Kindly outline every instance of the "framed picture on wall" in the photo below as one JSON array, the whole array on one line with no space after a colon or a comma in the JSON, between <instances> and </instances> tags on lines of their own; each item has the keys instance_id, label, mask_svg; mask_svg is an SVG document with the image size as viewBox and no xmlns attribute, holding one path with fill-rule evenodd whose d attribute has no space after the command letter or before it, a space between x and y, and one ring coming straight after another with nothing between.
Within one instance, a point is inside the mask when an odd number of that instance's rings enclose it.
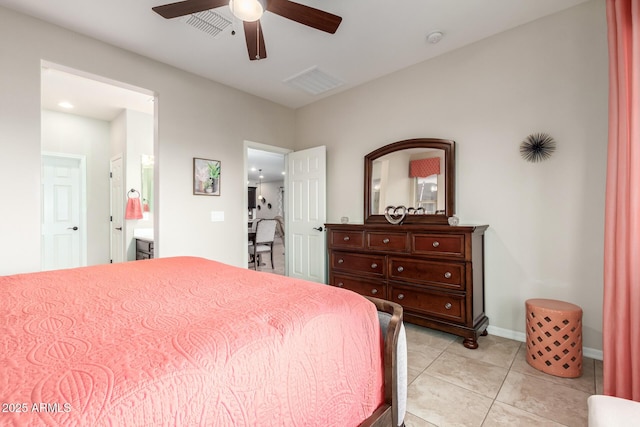
<instances>
[{"instance_id":1,"label":"framed picture on wall","mask_svg":"<svg viewBox=\"0 0 640 427\"><path fill-rule=\"evenodd\" d=\"M213 160L198 158L193 158L193 195L220 196L221 161Z\"/></svg>"}]
</instances>

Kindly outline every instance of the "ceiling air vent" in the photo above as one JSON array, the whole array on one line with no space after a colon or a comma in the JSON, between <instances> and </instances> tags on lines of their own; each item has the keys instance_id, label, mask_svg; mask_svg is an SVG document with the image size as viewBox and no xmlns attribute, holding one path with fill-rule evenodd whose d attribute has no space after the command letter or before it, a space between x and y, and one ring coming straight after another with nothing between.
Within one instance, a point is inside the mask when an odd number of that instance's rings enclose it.
<instances>
[{"instance_id":1,"label":"ceiling air vent","mask_svg":"<svg viewBox=\"0 0 640 427\"><path fill-rule=\"evenodd\" d=\"M194 14L188 15L185 20L187 24L188 24L215 37L227 27L231 24L231 21L220 15L209 10L208 10Z\"/></svg>"},{"instance_id":2,"label":"ceiling air vent","mask_svg":"<svg viewBox=\"0 0 640 427\"><path fill-rule=\"evenodd\" d=\"M310 94L317 95L333 89L342 85L344 82L322 71L315 66L314 66L282 81L288 85L295 88L300 89Z\"/></svg>"}]
</instances>

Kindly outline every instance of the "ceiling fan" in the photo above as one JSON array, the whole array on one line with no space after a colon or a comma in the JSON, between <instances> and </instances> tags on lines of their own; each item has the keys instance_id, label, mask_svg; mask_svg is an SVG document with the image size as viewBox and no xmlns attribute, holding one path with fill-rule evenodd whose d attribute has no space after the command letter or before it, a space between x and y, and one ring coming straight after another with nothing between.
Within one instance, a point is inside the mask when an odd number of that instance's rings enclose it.
<instances>
[{"instance_id":1,"label":"ceiling fan","mask_svg":"<svg viewBox=\"0 0 640 427\"><path fill-rule=\"evenodd\" d=\"M261 0L267 5L263 8L263 3L257 0L185 0L169 4L154 7L151 9L166 19L174 18L228 5L234 15L243 21L246 44L250 60L259 60L267 57L264 39L259 19L265 10L302 24L331 34L335 33L342 20L339 16L314 8L287 0Z\"/></svg>"}]
</instances>

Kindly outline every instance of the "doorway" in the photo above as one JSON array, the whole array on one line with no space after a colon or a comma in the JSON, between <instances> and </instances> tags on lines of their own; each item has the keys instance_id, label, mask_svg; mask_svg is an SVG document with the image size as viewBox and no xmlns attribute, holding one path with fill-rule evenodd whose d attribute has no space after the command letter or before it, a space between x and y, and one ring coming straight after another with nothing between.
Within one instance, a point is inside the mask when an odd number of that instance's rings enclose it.
<instances>
[{"instance_id":1,"label":"doorway","mask_svg":"<svg viewBox=\"0 0 640 427\"><path fill-rule=\"evenodd\" d=\"M257 223L262 219L275 219L277 223L273 247L274 268L272 268L269 253L258 262L257 270L283 275L288 275L285 239L286 231L286 163L285 156L292 150L246 141L245 150L246 204L245 210L248 233L255 230ZM245 265L252 269L256 267L250 260L247 249L245 253ZM249 242L247 237L247 246Z\"/></svg>"},{"instance_id":2,"label":"doorway","mask_svg":"<svg viewBox=\"0 0 640 427\"><path fill-rule=\"evenodd\" d=\"M258 159L272 157L284 162L284 170L280 173L284 178L282 184L282 212L284 219L284 234L282 252L284 259L284 275L318 282L326 284L326 239L324 233L324 225L326 218L326 147L320 146L295 152L291 150L245 141L245 175L247 179L247 195L252 187L257 212L252 218L257 220L260 212L275 206L269 202L270 198L275 200L274 194L279 193L268 192L259 177L261 172L265 180L270 180L264 169L260 171L261 166L268 163L252 163L250 155ZM245 209L248 226L252 226L253 221L249 221L250 203L246 203ZM269 261L261 270L273 272ZM245 265L248 265L248 251L245 251ZM255 168L254 175L249 175Z\"/></svg>"},{"instance_id":3,"label":"doorway","mask_svg":"<svg viewBox=\"0 0 640 427\"><path fill-rule=\"evenodd\" d=\"M84 251L85 265L105 264L111 262L111 204L110 161L115 156L122 156L123 189L134 188L140 190L142 181L141 160L143 154L153 155L155 150L157 129L155 122L156 100L153 92L53 63L41 61L41 149L43 153L64 153L85 157L86 179L86 219L83 230L88 243ZM133 220L122 223L123 231L122 252L126 261L129 257L126 251L136 244L133 238L134 229L143 226L147 229L154 226L155 212L151 212L144 221ZM149 129L149 146L142 151L134 147L133 138L128 138L132 124L137 127L142 121ZM43 254L42 265L50 265L50 260ZM117 209L123 209L123 200L115 205ZM154 200L154 211L157 211L157 200ZM56 256L64 258L62 254L56 252ZM58 252L65 248L60 246Z\"/></svg>"}]
</instances>

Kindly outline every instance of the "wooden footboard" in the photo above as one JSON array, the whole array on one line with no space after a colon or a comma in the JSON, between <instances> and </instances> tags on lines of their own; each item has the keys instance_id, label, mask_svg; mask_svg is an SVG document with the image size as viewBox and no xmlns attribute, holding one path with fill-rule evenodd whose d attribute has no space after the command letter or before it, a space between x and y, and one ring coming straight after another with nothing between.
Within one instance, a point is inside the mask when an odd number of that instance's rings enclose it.
<instances>
[{"instance_id":1,"label":"wooden footboard","mask_svg":"<svg viewBox=\"0 0 640 427\"><path fill-rule=\"evenodd\" d=\"M391 426L395 427L404 425L403 420L399 418L398 414L399 410L399 399L398 344L398 340L402 325L403 313L402 307L398 304L392 302L371 297L365 297L376 305L378 312L390 314L391 318L385 332L384 341L384 388L385 402L366 420L359 426L364 427Z\"/></svg>"}]
</instances>

